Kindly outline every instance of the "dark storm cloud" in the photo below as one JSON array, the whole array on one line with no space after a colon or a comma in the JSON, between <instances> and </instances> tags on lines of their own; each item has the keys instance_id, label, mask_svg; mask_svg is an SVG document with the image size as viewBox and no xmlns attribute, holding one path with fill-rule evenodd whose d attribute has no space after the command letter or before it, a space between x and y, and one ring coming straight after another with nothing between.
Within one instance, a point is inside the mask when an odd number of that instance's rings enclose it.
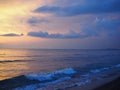
<instances>
[{"instance_id":1,"label":"dark storm cloud","mask_svg":"<svg viewBox=\"0 0 120 90\"><path fill-rule=\"evenodd\" d=\"M7 36L12 37L19 36L23 36L23 34L19 34L11 33L7 33L9 34L4 34L0 35L1 36Z\"/></svg>"},{"instance_id":2,"label":"dark storm cloud","mask_svg":"<svg viewBox=\"0 0 120 90\"><path fill-rule=\"evenodd\" d=\"M42 23L48 23L50 21L48 20L43 18L33 17L31 18L27 21L30 25L34 26Z\"/></svg>"},{"instance_id":3,"label":"dark storm cloud","mask_svg":"<svg viewBox=\"0 0 120 90\"><path fill-rule=\"evenodd\" d=\"M83 28L82 28L81 32L69 31L68 33L64 34L57 33L51 34L50 34L47 32L41 32L43 31L37 32L30 32L29 31L28 36L39 37L44 38L48 38L63 39L73 39L71 38L75 39L79 38L83 39L81 38L86 38L95 36L96 37L101 35L102 34L103 34L109 37L118 36L119 38L120 32L120 20L118 19L113 20L115 19L100 19L96 18L96 19L91 25L87 25Z\"/></svg>"},{"instance_id":4,"label":"dark storm cloud","mask_svg":"<svg viewBox=\"0 0 120 90\"><path fill-rule=\"evenodd\" d=\"M51 13L56 15L57 16L74 16L82 14L96 14L109 13L113 13L120 12L120 0L85 0L85 2L81 4L77 5L74 5L66 7L64 6L65 7L55 6L44 6L40 7L35 10L34 11L34 12L39 13ZM68 4L70 4L69 2Z\"/></svg>"}]
</instances>

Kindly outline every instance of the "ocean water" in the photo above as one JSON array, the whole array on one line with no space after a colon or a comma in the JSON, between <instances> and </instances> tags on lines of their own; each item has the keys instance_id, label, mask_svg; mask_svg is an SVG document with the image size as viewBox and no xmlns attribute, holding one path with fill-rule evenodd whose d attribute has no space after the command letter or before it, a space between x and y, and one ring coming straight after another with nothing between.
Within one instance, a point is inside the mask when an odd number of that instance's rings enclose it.
<instances>
[{"instance_id":1,"label":"ocean water","mask_svg":"<svg viewBox=\"0 0 120 90\"><path fill-rule=\"evenodd\" d=\"M24 89L17 88L14 90L33 90L37 87L41 88L42 87L46 87L46 86L61 82L72 79L74 74L74 77L78 77L78 75L80 75L84 77L88 77L91 75L105 71L115 68L119 68L120 66L120 50L114 49L116 50L110 49L101 49L97 50L93 49L87 50L89 49L77 49L79 50L73 49L69 50L59 49L0 49L0 80L10 79L11 78L23 75L26 76L27 79L32 80L37 80L43 83L29 85L29 86L24 87ZM86 83L88 83L92 81L88 79L87 79L83 81L85 82L80 82L75 84L80 85L78 86L83 85ZM29 88L34 88L32 89L27 89ZM44 83L42 82L45 81Z\"/></svg>"}]
</instances>

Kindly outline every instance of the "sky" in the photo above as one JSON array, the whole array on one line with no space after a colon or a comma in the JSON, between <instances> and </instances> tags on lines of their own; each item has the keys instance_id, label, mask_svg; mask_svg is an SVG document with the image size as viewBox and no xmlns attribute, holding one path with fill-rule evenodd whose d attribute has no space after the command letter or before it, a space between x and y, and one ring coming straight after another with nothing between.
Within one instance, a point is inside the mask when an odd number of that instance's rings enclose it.
<instances>
[{"instance_id":1,"label":"sky","mask_svg":"<svg viewBox=\"0 0 120 90\"><path fill-rule=\"evenodd\" d=\"M0 48L28 48L45 49L43 48L50 49L106 49L110 48L114 49L120 49L120 0L0 0Z\"/></svg>"}]
</instances>

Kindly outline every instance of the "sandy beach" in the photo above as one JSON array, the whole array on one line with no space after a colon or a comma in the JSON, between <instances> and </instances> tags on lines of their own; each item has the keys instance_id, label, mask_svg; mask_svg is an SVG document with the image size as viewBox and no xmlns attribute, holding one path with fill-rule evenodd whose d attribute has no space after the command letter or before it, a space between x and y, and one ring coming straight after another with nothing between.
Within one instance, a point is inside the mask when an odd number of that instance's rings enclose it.
<instances>
[{"instance_id":1,"label":"sandy beach","mask_svg":"<svg viewBox=\"0 0 120 90\"><path fill-rule=\"evenodd\" d=\"M80 87L76 86L76 87L69 88L66 90L120 90L120 85L119 87L120 83L120 77L119 76L115 76L111 78L107 78L103 80L97 81L92 82L94 83L87 84L84 86Z\"/></svg>"},{"instance_id":2,"label":"sandy beach","mask_svg":"<svg viewBox=\"0 0 120 90\"><path fill-rule=\"evenodd\" d=\"M119 77L114 80L99 87L92 90L120 90L120 77Z\"/></svg>"}]
</instances>

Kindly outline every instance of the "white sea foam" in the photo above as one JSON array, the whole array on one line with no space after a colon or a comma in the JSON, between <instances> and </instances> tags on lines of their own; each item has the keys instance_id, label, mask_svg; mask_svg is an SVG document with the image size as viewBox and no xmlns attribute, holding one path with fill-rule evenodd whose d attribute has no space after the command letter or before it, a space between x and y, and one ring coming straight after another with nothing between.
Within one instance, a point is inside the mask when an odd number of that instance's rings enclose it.
<instances>
[{"instance_id":1,"label":"white sea foam","mask_svg":"<svg viewBox=\"0 0 120 90\"><path fill-rule=\"evenodd\" d=\"M50 80L52 81L44 82L40 83L26 86L22 87L19 87L12 90L35 90L35 89L47 86L51 85L64 81L71 79L71 75L76 73L76 71L72 68L66 68L66 69L55 71L53 72L40 75L38 74L34 74L26 75L27 78L31 80L37 80L41 81ZM58 77L55 79L54 79L57 75ZM61 75L63 76L60 76Z\"/></svg>"},{"instance_id":2,"label":"white sea foam","mask_svg":"<svg viewBox=\"0 0 120 90\"><path fill-rule=\"evenodd\" d=\"M107 68L103 68L91 70L90 72L93 73L99 73L103 71L109 70L110 68L108 66Z\"/></svg>"},{"instance_id":3,"label":"white sea foam","mask_svg":"<svg viewBox=\"0 0 120 90\"><path fill-rule=\"evenodd\" d=\"M111 70L111 69L120 68L120 64L117 64L117 65L111 67L106 67L106 68L93 69L93 70L90 70L90 72L88 72L88 73L81 75L83 78L82 78L83 80L80 80L79 82L73 83L65 87L64 87L64 89L70 88L75 86L79 86L80 87L87 84L90 83L96 79L96 80L100 80L103 79L99 73L106 71L105 72ZM107 75L107 73L104 73L104 76L109 76L109 75ZM97 75L96 77L95 75ZM102 76L103 76L103 73ZM100 76L99 75L100 75ZM95 76L95 77L94 77Z\"/></svg>"},{"instance_id":4,"label":"white sea foam","mask_svg":"<svg viewBox=\"0 0 120 90\"><path fill-rule=\"evenodd\" d=\"M114 67L120 67L120 64L119 64Z\"/></svg>"},{"instance_id":5,"label":"white sea foam","mask_svg":"<svg viewBox=\"0 0 120 90\"><path fill-rule=\"evenodd\" d=\"M77 82L76 85L78 86L82 86L86 84L91 82L91 80L83 80L85 81Z\"/></svg>"},{"instance_id":6,"label":"white sea foam","mask_svg":"<svg viewBox=\"0 0 120 90\"><path fill-rule=\"evenodd\" d=\"M41 81L50 80L54 79L55 76L62 75L70 75L76 73L76 71L72 68L68 68L66 69L60 70L49 73L44 74L42 75L36 74L32 74L26 75L27 78L31 80L37 80Z\"/></svg>"},{"instance_id":7,"label":"white sea foam","mask_svg":"<svg viewBox=\"0 0 120 90\"><path fill-rule=\"evenodd\" d=\"M14 89L15 90L35 90L39 88L45 87L51 85L64 81L72 79L71 78L71 74L73 74L77 72L72 68L68 68L66 69L60 70L49 73L48 73L41 75L34 75L36 74L32 75L26 75L27 78L31 80L40 80L38 81L51 80L48 82L40 83L32 85L21 87ZM61 87L65 89L76 86L79 86L80 87L87 84L92 82L92 81L96 79L96 80L100 80L103 78L99 76L96 76L97 75L101 75L98 73L104 72L105 70L105 72L115 68L120 68L120 64L118 64L110 67L108 67L100 68L91 70L85 74L81 75L83 77L80 81L73 83L70 84L64 87ZM54 80L54 77L57 75L62 75L62 76L61 76ZM108 73L104 73L105 75ZM94 77L95 74L96 77ZM64 75L65 73L65 76L63 76Z\"/></svg>"},{"instance_id":8,"label":"white sea foam","mask_svg":"<svg viewBox=\"0 0 120 90\"><path fill-rule=\"evenodd\" d=\"M87 73L80 76L87 78L90 76L90 73Z\"/></svg>"},{"instance_id":9,"label":"white sea foam","mask_svg":"<svg viewBox=\"0 0 120 90\"><path fill-rule=\"evenodd\" d=\"M71 79L71 77L63 77L65 78L60 78L56 80L50 82L42 83L35 84L22 87L19 87L12 90L37 90L35 89L39 88L51 85L64 81Z\"/></svg>"}]
</instances>

